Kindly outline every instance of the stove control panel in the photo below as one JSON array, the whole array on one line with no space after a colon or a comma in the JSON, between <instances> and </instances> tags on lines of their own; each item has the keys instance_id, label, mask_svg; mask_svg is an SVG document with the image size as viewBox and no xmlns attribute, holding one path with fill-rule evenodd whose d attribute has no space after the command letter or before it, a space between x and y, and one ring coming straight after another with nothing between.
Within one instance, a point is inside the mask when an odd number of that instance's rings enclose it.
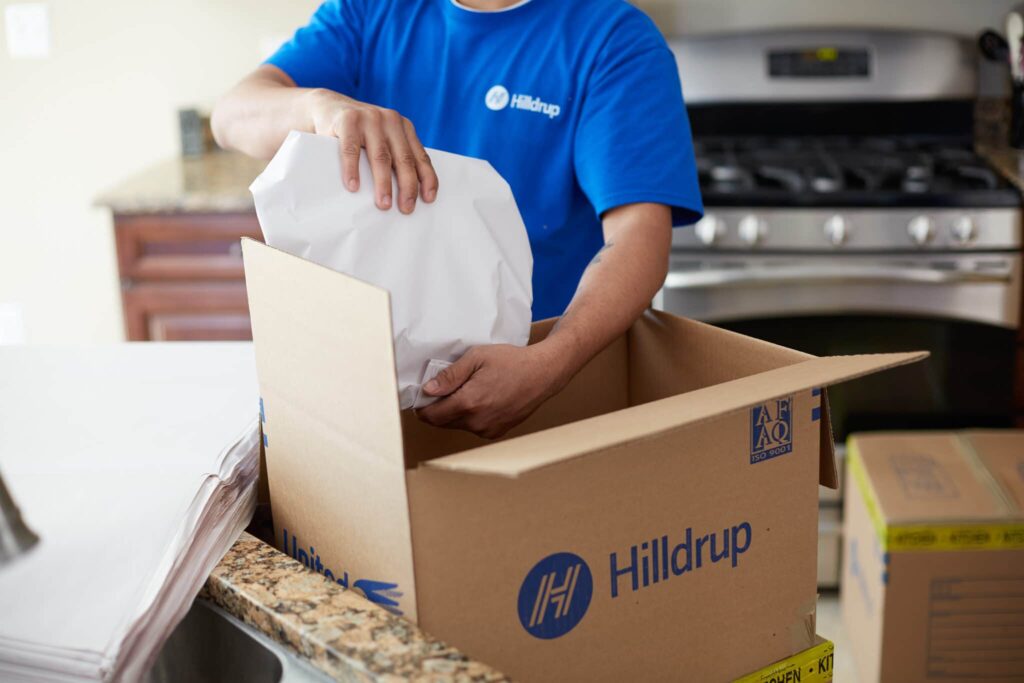
<instances>
[{"instance_id":1,"label":"stove control panel","mask_svg":"<svg viewBox=\"0 0 1024 683\"><path fill-rule=\"evenodd\" d=\"M673 231L673 249L709 252L749 251L828 252L840 249L845 253L864 251L885 252L1018 250L1024 243L1021 209L987 208L971 210L936 208L932 209L910 208L869 209L845 207L790 209L759 207L727 207L709 206L706 216L694 226L679 227Z\"/></svg>"}]
</instances>

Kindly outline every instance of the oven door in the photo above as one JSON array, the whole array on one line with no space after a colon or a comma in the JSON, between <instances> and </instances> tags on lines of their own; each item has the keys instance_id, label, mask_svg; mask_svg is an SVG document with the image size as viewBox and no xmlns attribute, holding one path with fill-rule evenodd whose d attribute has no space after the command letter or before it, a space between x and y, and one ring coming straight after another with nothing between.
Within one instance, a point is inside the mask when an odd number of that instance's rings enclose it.
<instances>
[{"instance_id":1,"label":"oven door","mask_svg":"<svg viewBox=\"0 0 1024 683\"><path fill-rule=\"evenodd\" d=\"M675 314L707 321L748 335L821 356L926 349L932 354L928 360L830 389L835 435L841 442L850 431L917 428L1003 427L1013 424L1013 371L1020 314L1021 256L1006 253L938 255L774 256L676 253L657 306Z\"/></svg>"}]
</instances>

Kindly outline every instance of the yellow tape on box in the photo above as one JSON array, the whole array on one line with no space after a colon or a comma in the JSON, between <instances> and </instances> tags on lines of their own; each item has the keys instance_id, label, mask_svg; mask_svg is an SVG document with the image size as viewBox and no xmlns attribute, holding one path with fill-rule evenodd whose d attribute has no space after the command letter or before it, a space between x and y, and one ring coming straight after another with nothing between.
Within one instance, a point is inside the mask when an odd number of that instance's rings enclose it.
<instances>
[{"instance_id":1,"label":"yellow tape on box","mask_svg":"<svg viewBox=\"0 0 1024 683\"><path fill-rule=\"evenodd\" d=\"M828 683L833 680L834 646L832 642L818 636L817 644L811 648L738 679L733 683Z\"/></svg>"}]
</instances>

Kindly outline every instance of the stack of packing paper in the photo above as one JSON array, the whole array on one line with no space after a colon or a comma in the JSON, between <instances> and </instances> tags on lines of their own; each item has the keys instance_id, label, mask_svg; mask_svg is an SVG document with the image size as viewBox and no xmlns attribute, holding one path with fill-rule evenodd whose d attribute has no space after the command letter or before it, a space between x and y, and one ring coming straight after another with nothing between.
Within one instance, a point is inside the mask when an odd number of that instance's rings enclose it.
<instances>
[{"instance_id":1,"label":"stack of packing paper","mask_svg":"<svg viewBox=\"0 0 1024 683\"><path fill-rule=\"evenodd\" d=\"M0 680L57 681L94 680L136 680L143 676L168 635L183 617L209 572L251 518L258 470L257 388L250 344L128 344L84 349L33 347L0 348L0 469L28 524L42 539L32 551L0 569Z\"/></svg>"}]
</instances>

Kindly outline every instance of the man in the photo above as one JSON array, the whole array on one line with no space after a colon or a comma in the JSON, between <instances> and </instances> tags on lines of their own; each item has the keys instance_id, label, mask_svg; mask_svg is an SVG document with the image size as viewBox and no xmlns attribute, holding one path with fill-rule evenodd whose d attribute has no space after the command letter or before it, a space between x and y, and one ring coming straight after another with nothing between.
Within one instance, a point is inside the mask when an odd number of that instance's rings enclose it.
<instances>
[{"instance_id":1,"label":"man","mask_svg":"<svg viewBox=\"0 0 1024 683\"><path fill-rule=\"evenodd\" d=\"M525 348L502 345L475 347L423 388L428 394L444 398L419 411L421 419L438 426L464 428L493 439L519 423L568 382L593 356L626 330L648 305L666 278L672 226L693 222L702 211L687 119L675 60L652 21L622 0L327 0L303 29L219 101L212 118L218 143L257 157L271 158L291 129L338 137L344 183L351 191L371 180L379 209L412 212L417 201L431 202L442 191L424 146L488 160L510 184L528 231L534 256L533 319L562 316L546 340ZM359 178L358 160L364 153L371 165L373 179Z\"/></svg>"}]
</instances>

